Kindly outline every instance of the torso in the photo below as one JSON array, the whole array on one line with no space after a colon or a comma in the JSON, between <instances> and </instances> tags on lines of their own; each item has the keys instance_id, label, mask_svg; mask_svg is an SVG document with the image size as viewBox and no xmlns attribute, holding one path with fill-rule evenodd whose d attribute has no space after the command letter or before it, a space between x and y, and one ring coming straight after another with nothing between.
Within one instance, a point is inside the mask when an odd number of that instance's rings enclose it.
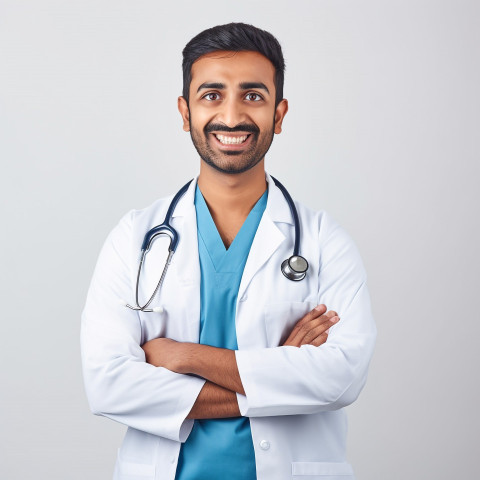
<instances>
[{"instance_id":1,"label":"torso","mask_svg":"<svg viewBox=\"0 0 480 480\"><path fill-rule=\"evenodd\" d=\"M210 210L213 219L224 244L227 250L231 244L239 231L248 215L238 215L226 214L220 215L215 213Z\"/></svg>"}]
</instances>

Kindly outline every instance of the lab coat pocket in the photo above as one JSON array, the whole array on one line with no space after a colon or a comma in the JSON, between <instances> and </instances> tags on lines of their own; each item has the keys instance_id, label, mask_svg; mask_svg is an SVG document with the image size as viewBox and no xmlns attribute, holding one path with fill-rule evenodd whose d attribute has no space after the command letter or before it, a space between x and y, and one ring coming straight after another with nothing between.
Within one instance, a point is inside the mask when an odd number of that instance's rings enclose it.
<instances>
[{"instance_id":1,"label":"lab coat pocket","mask_svg":"<svg viewBox=\"0 0 480 480\"><path fill-rule=\"evenodd\" d=\"M292 462L292 473L293 479L308 476L309 480L319 479L320 480L354 480L353 470L350 464L346 462Z\"/></svg>"},{"instance_id":2,"label":"lab coat pocket","mask_svg":"<svg viewBox=\"0 0 480 480\"><path fill-rule=\"evenodd\" d=\"M280 302L270 303L265 306L264 315L268 346L270 348L282 345L288 337L296 323L307 313L315 307L317 303L308 301L298 302L278 301Z\"/></svg>"},{"instance_id":3,"label":"lab coat pocket","mask_svg":"<svg viewBox=\"0 0 480 480\"><path fill-rule=\"evenodd\" d=\"M139 463L124 461L118 455L115 471L114 480L155 480L155 465Z\"/></svg>"}]
</instances>

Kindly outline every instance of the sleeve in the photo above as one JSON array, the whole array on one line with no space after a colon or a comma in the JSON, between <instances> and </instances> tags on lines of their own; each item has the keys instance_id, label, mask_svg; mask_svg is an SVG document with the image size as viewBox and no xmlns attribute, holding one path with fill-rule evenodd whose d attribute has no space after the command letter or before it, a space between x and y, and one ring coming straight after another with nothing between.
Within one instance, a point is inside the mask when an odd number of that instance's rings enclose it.
<instances>
[{"instance_id":1,"label":"sleeve","mask_svg":"<svg viewBox=\"0 0 480 480\"><path fill-rule=\"evenodd\" d=\"M141 328L139 314L121 304L121 300L133 298L130 265L133 211L131 211L108 236L99 256L88 292L81 323L81 347L84 381L89 405L94 414L104 416L136 429L177 441L185 442L193 426L193 420L186 419L205 381L199 378L178 374L161 367L157 368L145 362L145 356L141 346Z\"/></svg>"},{"instance_id":2,"label":"sleeve","mask_svg":"<svg viewBox=\"0 0 480 480\"><path fill-rule=\"evenodd\" d=\"M236 351L237 364L246 395L238 398L241 414L250 417L282 415L307 414L343 408L356 400L366 382L369 363L373 353L376 336L376 329L372 314L364 267L358 252L353 242L343 229L327 217L320 231L320 254L318 303L324 303L328 309L337 311L341 320L331 328L327 342L320 346L305 345L300 347L285 346L256 350Z\"/></svg>"}]
</instances>

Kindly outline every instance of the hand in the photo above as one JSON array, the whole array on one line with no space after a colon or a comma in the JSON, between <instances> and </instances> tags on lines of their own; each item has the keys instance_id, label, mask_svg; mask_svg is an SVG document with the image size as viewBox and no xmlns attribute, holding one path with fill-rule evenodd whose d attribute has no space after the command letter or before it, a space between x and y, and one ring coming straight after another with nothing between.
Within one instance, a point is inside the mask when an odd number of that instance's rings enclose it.
<instances>
[{"instance_id":1,"label":"hand","mask_svg":"<svg viewBox=\"0 0 480 480\"><path fill-rule=\"evenodd\" d=\"M300 347L302 345L310 344L318 347L327 341L329 328L340 320L337 313L334 311L330 311L326 312L326 306L322 304L316 307L297 322L289 336L283 345Z\"/></svg>"},{"instance_id":2,"label":"hand","mask_svg":"<svg viewBox=\"0 0 480 480\"><path fill-rule=\"evenodd\" d=\"M184 373L182 366L184 357L183 353L184 343L167 338L156 338L145 343L142 347L145 353L146 362L157 367L164 367L176 373Z\"/></svg>"}]
</instances>

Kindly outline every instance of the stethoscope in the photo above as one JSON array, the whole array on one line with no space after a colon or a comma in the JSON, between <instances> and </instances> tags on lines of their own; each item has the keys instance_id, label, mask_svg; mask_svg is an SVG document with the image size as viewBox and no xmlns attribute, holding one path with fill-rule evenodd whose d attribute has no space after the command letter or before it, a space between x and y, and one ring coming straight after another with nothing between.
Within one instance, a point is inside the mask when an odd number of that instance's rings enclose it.
<instances>
[{"instance_id":1,"label":"stethoscope","mask_svg":"<svg viewBox=\"0 0 480 480\"><path fill-rule=\"evenodd\" d=\"M146 233L141 248L139 264L136 282L135 306L121 302L127 307L136 311L162 313L164 308L160 307L148 308L161 287L172 258L178 245L179 237L177 232L170 224L172 216L178 202L184 195L193 180L193 178L179 190L173 198L168 209L163 223L154 227ZM160 278L153 293L147 302L141 307L139 303L139 285L140 277L146 254L150 248L154 239L162 235L169 237L170 241L166 262ZM308 263L306 259L299 254L300 232L300 225L297 211L291 196L283 185L273 177L271 177L284 196L288 204L294 221L295 237L293 255L281 263L281 270L284 276L290 280L295 281L299 281L305 278L308 267Z\"/></svg>"}]
</instances>

